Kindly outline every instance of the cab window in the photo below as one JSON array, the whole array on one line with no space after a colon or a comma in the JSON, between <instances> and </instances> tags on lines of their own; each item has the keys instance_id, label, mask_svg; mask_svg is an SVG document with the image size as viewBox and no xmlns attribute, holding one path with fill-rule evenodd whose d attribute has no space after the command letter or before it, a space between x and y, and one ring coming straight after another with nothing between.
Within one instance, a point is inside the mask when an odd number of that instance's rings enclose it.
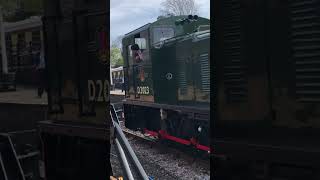
<instances>
[{"instance_id":1,"label":"cab window","mask_svg":"<svg viewBox=\"0 0 320 180\"><path fill-rule=\"evenodd\" d=\"M135 38L135 44L137 44L138 45L140 50L144 50L147 49L146 40L145 38Z\"/></svg>"},{"instance_id":2,"label":"cab window","mask_svg":"<svg viewBox=\"0 0 320 180\"><path fill-rule=\"evenodd\" d=\"M174 30L173 28L163 27L158 27L153 29L153 43L156 43L170 38L174 37Z\"/></svg>"}]
</instances>

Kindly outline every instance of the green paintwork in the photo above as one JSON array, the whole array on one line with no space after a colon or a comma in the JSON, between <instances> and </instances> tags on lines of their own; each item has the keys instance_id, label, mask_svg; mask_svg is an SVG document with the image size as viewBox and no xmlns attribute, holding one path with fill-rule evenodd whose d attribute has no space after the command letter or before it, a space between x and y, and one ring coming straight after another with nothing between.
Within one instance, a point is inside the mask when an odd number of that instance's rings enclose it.
<instances>
[{"instance_id":1,"label":"green paintwork","mask_svg":"<svg viewBox=\"0 0 320 180\"><path fill-rule=\"evenodd\" d=\"M156 102L168 104L191 105L202 105L207 106L210 101L210 64L209 60L210 54L210 32L200 32L194 34L175 39L164 43L161 48L152 50L154 59L153 62L154 81L159 82L155 88L155 92L158 92L155 98ZM174 74L171 80L167 80L164 76L168 73ZM199 35L202 39L197 38Z\"/></svg>"},{"instance_id":2,"label":"green paintwork","mask_svg":"<svg viewBox=\"0 0 320 180\"><path fill-rule=\"evenodd\" d=\"M186 18L188 16L174 16L168 18L160 19L155 22L147 24L125 35L122 42L123 46L123 52L124 62L125 80L127 83L127 95L132 95L127 98L144 101L146 96L150 96L155 103L169 104L178 105L176 104L186 105L203 104L208 105L210 97L210 89L202 92L202 87L204 83L202 81L202 75L210 81L209 68L210 35L209 31L195 32L201 24L209 26L210 20L199 17L197 21L182 25L176 25L176 21ZM133 69L138 69L130 56L129 46L134 44L135 37L146 38L147 44L146 49L142 52L145 58L144 62L138 63L145 71L145 79L144 83ZM155 28L174 28L174 36L161 42L155 42L153 32ZM150 91L148 95L143 95L137 96L137 92L133 91L139 86L148 86ZM179 97L179 90L182 86L190 89L189 93ZM207 59L199 57L204 54L207 54ZM205 37L200 40L198 36ZM172 78L170 79L171 74Z\"/></svg>"}]
</instances>

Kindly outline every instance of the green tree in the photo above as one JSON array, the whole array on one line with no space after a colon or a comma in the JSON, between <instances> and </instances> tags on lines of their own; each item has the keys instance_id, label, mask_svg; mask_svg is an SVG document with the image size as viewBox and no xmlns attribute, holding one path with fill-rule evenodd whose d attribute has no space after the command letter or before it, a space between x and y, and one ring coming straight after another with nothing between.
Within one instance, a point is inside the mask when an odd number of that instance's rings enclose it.
<instances>
[{"instance_id":1,"label":"green tree","mask_svg":"<svg viewBox=\"0 0 320 180\"><path fill-rule=\"evenodd\" d=\"M110 51L110 56L111 66L115 67L122 66L123 66L124 62L123 64L123 58L121 53L121 49L118 47L114 45L112 45Z\"/></svg>"},{"instance_id":2,"label":"green tree","mask_svg":"<svg viewBox=\"0 0 320 180\"><path fill-rule=\"evenodd\" d=\"M117 37L112 41L111 45L112 43L112 47L113 46L120 48L121 48L122 42L122 40L124 36L122 35L121 35Z\"/></svg>"}]
</instances>

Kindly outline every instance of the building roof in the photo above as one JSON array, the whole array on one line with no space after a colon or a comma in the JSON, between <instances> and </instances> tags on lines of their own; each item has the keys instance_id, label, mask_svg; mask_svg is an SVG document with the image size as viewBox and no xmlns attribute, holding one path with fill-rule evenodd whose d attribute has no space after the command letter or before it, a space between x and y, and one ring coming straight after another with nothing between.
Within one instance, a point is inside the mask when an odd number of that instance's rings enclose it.
<instances>
[{"instance_id":1,"label":"building roof","mask_svg":"<svg viewBox=\"0 0 320 180\"><path fill-rule=\"evenodd\" d=\"M37 16L34 16L27 19L21 21L13 22L5 22L4 25L5 32L10 32L19 31L21 30L34 28L41 27L42 25L41 17Z\"/></svg>"},{"instance_id":2,"label":"building roof","mask_svg":"<svg viewBox=\"0 0 320 180\"><path fill-rule=\"evenodd\" d=\"M124 70L123 69L123 66L122 66L115 68L111 68L111 72L120 71Z\"/></svg>"}]
</instances>

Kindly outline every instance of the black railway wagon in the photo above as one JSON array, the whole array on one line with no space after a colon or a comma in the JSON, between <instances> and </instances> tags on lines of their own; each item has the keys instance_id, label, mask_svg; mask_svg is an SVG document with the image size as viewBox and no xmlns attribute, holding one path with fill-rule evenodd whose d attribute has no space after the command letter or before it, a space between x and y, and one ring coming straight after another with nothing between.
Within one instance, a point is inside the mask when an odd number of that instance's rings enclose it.
<instances>
[{"instance_id":1,"label":"black railway wagon","mask_svg":"<svg viewBox=\"0 0 320 180\"><path fill-rule=\"evenodd\" d=\"M109 57L108 53L109 33L107 10L107 1L103 0L43 0L44 7L43 28L45 51L45 56L48 79L48 119L39 123L39 132L41 137L42 147L42 163L45 170L45 177L47 180L54 179L104 179L109 178L107 169L111 169L108 161L110 144L109 137L109 131L110 123L108 102L109 104Z\"/></svg>"},{"instance_id":2,"label":"black railway wagon","mask_svg":"<svg viewBox=\"0 0 320 180\"><path fill-rule=\"evenodd\" d=\"M319 141L320 135L319 127L320 89L320 5L318 1L308 0L294 0L290 1L264 0L253 1L247 0L225 0L223 1L214 1L213 17L215 26L213 46L214 50L214 87L213 91L216 95L214 110L214 147L213 152L215 159L213 159L216 179L228 179L233 177L237 179L320 179L319 173L320 151Z\"/></svg>"}]
</instances>

